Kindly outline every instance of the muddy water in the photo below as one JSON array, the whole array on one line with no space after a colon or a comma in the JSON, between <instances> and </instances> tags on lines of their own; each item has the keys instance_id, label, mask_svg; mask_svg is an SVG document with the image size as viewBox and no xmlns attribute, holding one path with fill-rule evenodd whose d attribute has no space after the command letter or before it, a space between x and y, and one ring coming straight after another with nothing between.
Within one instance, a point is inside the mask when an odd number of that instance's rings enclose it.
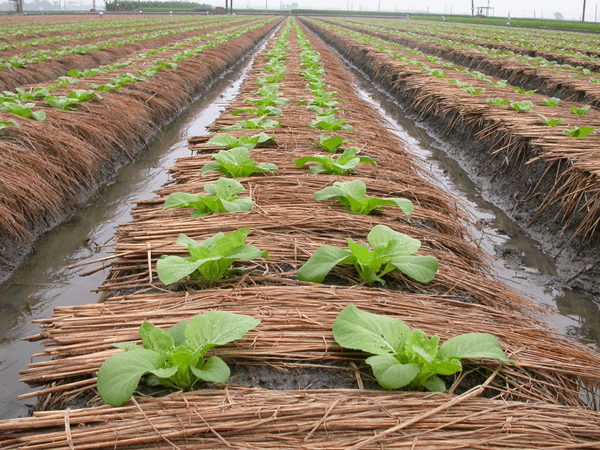
<instances>
[{"instance_id":1,"label":"muddy water","mask_svg":"<svg viewBox=\"0 0 600 450\"><path fill-rule=\"evenodd\" d=\"M594 348L600 348L600 310L598 300L591 295L570 288L556 278L557 272L554 260L542 251L540 244L533 239L502 210L486 199L486 191L477 185L462 164L450 156L460 151L437 139L433 133L406 117L400 105L390 96L374 87L364 74L354 69L359 89L363 98L376 106L387 122L390 129L407 143L410 151L421 159L439 186L460 198L477 225L471 229L475 241L492 257L492 269L495 276L521 295L544 307L548 313L540 317L559 333L570 337Z\"/></svg>"},{"instance_id":2,"label":"muddy water","mask_svg":"<svg viewBox=\"0 0 600 450\"><path fill-rule=\"evenodd\" d=\"M35 403L35 399L20 401L17 397L33 390L19 380L19 371L25 369L32 355L42 351L38 343L21 341L25 337L39 333L39 326L31 320L50 317L54 307L97 302L100 294L89 292L103 283L109 271L102 270L85 277L79 276L100 264L89 264L108 255L115 230L122 223L131 220L130 210L136 201L148 198L168 180L165 169L174 165L177 158L190 155L187 143L188 137L208 134L205 127L214 121L237 94L242 81L250 67L251 57L232 72L224 75L207 93L160 133L136 162L124 168L110 185L101 190L89 203L70 220L43 236L36 244L37 252L29 257L24 263L0 288L0 419L27 416L29 404Z\"/></svg>"},{"instance_id":3,"label":"muddy water","mask_svg":"<svg viewBox=\"0 0 600 450\"><path fill-rule=\"evenodd\" d=\"M19 339L39 333L39 327L30 320L49 317L54 307L97 302L99 294L89 292L104 282L107 271L100 271L85 277L79 276L98 264L83 265L108 255L114 232L120 223L130 220L129 209L136 201L151 197L154 191L167 181L166 168L174 165L176 158L189 155L187 137L206 134L205 126L211 123L236 93L248 67L247 62L241 70L227 76L176 121L166 128L139 160L122 171L112 184L104 189L70 221L44 236L36 245L38 250L0 288L0 419L24 416L28 413L28 403L33 404L35 399L19 401L18 396L32 390L19 381L18 371L25 368L31 356L42 351L37 343L24 342ZM422 158L442 187L461 197L479 225L472 232L481 245L492 255L499 257L494 266L496 275L512 287L545 306L551 313L546 319L560 332L578 339L589 339L596 343L600 342L600 314L594 301L567 289L554 281L555 269L553 261L541 252L537 243L533 241L500 210L484 200L483 195L456 161L449 159L442 143L437 141L424 130L405 118L400 108L390 99L375 90L363 77L360 86L365 97L375 103L389 123L391 129L407 142L413 152Z\"/></svg>"}]
</instances>

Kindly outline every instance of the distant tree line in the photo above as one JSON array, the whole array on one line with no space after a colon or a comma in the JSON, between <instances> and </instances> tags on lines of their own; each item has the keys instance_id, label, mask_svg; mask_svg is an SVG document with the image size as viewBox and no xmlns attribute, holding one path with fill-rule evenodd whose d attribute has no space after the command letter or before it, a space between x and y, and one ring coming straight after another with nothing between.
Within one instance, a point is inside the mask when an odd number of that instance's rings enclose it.
<instances>
[{"instance_id":1,"label":"distant tree line","mask_svg":"<svg viewBox=\"0 0 600 450\"><path fill-rule=\"evenodd\" d=\"M118 4L118 11L138 11L144 9L144 8L172 10L177 10L186 9L193 10L200 7L212 10L212 6L205 4L201 4L196 2L180 1L147 1L125 0L111 1L105 0L106 11L116 11Z\"/></svg>"}]
</instances>

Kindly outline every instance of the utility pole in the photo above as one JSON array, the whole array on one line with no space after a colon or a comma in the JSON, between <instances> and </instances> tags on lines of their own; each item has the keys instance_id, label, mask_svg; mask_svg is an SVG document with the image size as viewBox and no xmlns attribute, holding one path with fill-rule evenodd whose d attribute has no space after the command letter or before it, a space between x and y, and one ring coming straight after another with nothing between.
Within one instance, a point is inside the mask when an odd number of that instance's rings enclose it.
<instances>
[{"instance_id":1,"label":"utility pole","mask_svg":"<svg viewBox=\"0 0 600 450\"><path fill-rule=\"evenodd\" d=\"M474 0L472 0L472 16L476 15L474 13Z\"/></svg>"},{"instance_id":2,"label":"utility pole","mask_svg":"<svg viewBox=\"0 0 600 450\"><path fill-rule=\"evenodd\" d=\"M586 4L586 0L584 0L583 3L582 21L583 24L585 21L585 14Z\"/></svg>"}]
</instances>

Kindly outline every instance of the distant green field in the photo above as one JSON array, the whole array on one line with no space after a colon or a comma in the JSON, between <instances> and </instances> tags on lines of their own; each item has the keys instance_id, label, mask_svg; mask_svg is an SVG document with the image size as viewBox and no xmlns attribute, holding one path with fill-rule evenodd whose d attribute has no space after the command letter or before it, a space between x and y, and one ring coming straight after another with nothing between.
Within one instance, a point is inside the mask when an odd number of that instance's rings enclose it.
<instances>
[{"instance_id":1,"label":"distant green field","mask_svg":"<svg viewBox=\"0 0 600 450\"><path fill-rule=\"evenodd\" d=\"M510 25L513 26L551 28L571 30L600 32L600 23L596 23L560 20L545 19L511 18ZM441 21L444 16L446 21L453 22L503 25L507 25L507 18L503 17L490 17L481 19L468 15L452 15L408 13L411 20L422 20ZM406 12L399 13L391 12L370 12L366 11L356 12L317 10L309 10L297 9L290 12L293 14L300 15L304 14L308 15L315 14L346 15L344 14L358 15L370 17L377 16L388 16L407 17Z\"/></svg>"}]
</instances>

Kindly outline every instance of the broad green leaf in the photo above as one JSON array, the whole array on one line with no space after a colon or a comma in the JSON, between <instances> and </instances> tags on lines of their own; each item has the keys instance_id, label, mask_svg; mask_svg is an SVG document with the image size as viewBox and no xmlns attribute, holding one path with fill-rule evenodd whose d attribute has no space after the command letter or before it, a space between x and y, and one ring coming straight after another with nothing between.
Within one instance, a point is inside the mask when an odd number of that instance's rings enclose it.
<instances>
[{"instance_id":1,"label":"broad green leaf","mask_svg":"<svg viewBox=\"0 0 600 450\"><path fill-rule=\"evenodd\" d=\"M568 134L572 137L579 138L585 138L595 131L596 128L588 127L575 127L571 129L567 129L563 130L563 133Z\"/></svg>"},{"instance_id":2,"label":"broad green leaf","mask_svg":"<svg viewBox=\"0 0 600 450\"><path fill-rule=\"evenodd\" d=\"M440 357L445 358L486 358L495 359L506 362L510 362L503 351L500 343L496 337L486 333L470 333L457 336L443 343L439 350Z\"/></svg>"},{"instance_id":3,"label":"broad green leaf","mask_svg":"<svg viewBox=\"0 0 600 450\"><path fill-rule=\"evenodd\" d=\"M590 108L590 105L586 105L580 108L576 107L571 107L570 110L573 114L578 115L586 115Z\"/></svg>"},{"instance_id":4,"label":"broad green leaf","mask_svg":"<svg viewBox=\"0 0 600 450\"><path fill-rule=\"evenodd\" d=\"M228 134L223 134L216 136L212 137L207 143L209 145L221 146L226 147L233 148L238 146L238 139Z\"/></svg>"},{"instance_id":5,"label":"broad green leaf","mask_svg":"<svg viewBox=\"0 0 600 450\"><path fill-rule=\"evenodd\" d=\"M348 263L353 259L350 251L327 245L325 245L318 248L314 254L309 259L297 272L298 280L316 283L322 283L324 279L327 275L337 264Z\"/></svg>"},{"instance_id":6,"label":"broad green leaf","mask_svg":"<svg viewBox=\"0 0 600 450\"><path fill-rule=\"evenodd\" d=\"M179 346L185 344L185 329L190 321L182 320L172 327L167 330L167 332L173 340L175 346Z\"/></svg>"},{"instance_id":7,"label":"broad green leaf","mask_svg":"<svg viewBox=\"0 0 600 450\"><path fill-rule=\"evenodd\" d=\"M202 349L203 355L211 348L217 345L223 345L243 337L260 323L260 321L249 316L245 315L235 314L223 311L209 311L193 318L185 329L186 343L190 348Z\"/></svg>"},{"instance_id":8,"label":"broad green leaf","mask_svg":"<svg viewBox=\"0 0 600 450\"><path fill-rule=\"evenodd\" d=\"M401 320L366 312L359 309L354 305L349 305L340 313L334 322L332 330L334 338L341 347L359 350L378 355L394 355L403 349L405 336L410 332L409 327Z\"/></svg>"},{"instance_id":9,"label":"broad green leaf","mask_svg":"<svg viewBox=\"0 0 600 450\"><path fill-rule=\"evenodd\" d=\"M553 127L553 126L557 126L561 124L566 120L562 119L549 119L544 116L540 114L537 115L544 121L545 125Z\"/></svg>"},{"instance_id":10,"label":"broad green leaf","mask_svg":"<svg viewBox=\"0 0 600 450\"><path fill-rule=\"evenodd\" d=\"M220 358L216 356L211 356L204 364L202 367L198 368L194 366L191 366L191 370L195 376L204 381L209 382L224 383L230 378L230 370L226 363Z\"/></svg>"},{"instance_id":11,"label":"broad green leaf","mask_svg":"<svg viewBox=\"0 0 600 450\"><path fill-rule=\"evenodd\" d=\"M398 389L410 384L420 372L419 366L413 363L403 364L391 355L379 355L366 358L366 363L370 365L379 384L386 389Z\"/></svg>"},{"instance_id":12,"label":"broad green leaf","mask_svg":"<svg viewBox=\"0 0 600 450\"><path fill-rule=\"evenodd\" d=\"M438 268L438 262L437 258L429 256L398 256L391 259L390 263L404 274L414 280L424 284L428 283L433 280Z\"/></svg>"},{"instance_id":13,"label":"broad green leaf","mask_svg":"<svg viewBox=\"0 0 600 450\"><path fill-rule=\"evenodd\" d=\"M367 240L375 251L389 253L390 257L404 256L411 255L418 251L421 245L420 241L404 234L397 232L385 225L380 224L373 227L367 236Z\"/></svg>"},{"instance_id":14,"label":"broad green leaf","mask_svg":"<svg viewBox=\"0 0 600 450\"><path fill-rule=\"evenodd\" d=\"M556 107L560 103L560 99L558 98L553 97L545 99L544 100L545 106L550 107Z\"/></svg>"},{"instance_id":15,"label":"broad green leaf","mask_svg":"<svg viewBox=\"0 0 600 450\"><path fill-rule=\"evenodd\" d=\"M431 392L443 392L446 390L446 386L444 382L439 377L435 376L432 376L426 380L422 381L421 384L423 386Z\"/></svg>"},{"instance_id":16,"label":"broad green leaf","mask_svg":"<svg viewBox=\"0 0 600 450\"><path fill-rule=\"evenodd\" d=\"M98 371L97 384L98 391L103 401L108 404L114 406L119 406L126 402L133 394L139 383L142 376L154 370L162 368L165 362L164 357L154 351L145 349L139 349L116 354L110 357L106 360Z\"/></svg>"},{"instance_id":17,"label":"broad green leaf","mask_svg":"<svg viewBox=\"0 0 600 450\"><path fill-rule=\"evenodd\" d=\"M172 337L166 332L154 326L152 323L144 322L140 328L139 335L142 339L142 344L145 349L153 350L164 356L173 349L174 345Z\"/></svg>"},{"instance_id":18,"label":"broad green leaf","mask_svg":"<svg viewBox=\"0 0 600 450\"><path fill-rule=\"evenodd\" d=\"M202 261L195 261L191 262L178 256L172 255L159 259L157 262L157 270L160 281L166 285L172 284L195 272L202 263Z\"/></svg>"}]
</instances>

